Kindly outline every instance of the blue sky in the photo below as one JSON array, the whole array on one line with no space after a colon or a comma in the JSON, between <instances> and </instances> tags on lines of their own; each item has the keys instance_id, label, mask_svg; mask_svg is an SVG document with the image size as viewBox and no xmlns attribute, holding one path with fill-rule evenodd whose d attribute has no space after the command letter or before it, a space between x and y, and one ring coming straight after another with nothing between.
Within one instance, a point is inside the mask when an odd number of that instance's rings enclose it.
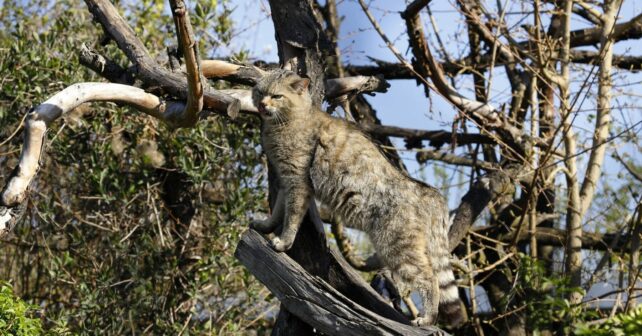
<instances>
[{"instance_id":1,"label":"blue sky","mask_svg":"<svg viewBox=\"0 0 642 336\"><path fill-rule=\"evenodd\" d=\"M424 96L423 89L412 80L389 81L392 85L387 93L368 98L384 124L411 128L432 129L449 129L454 116L454 109L435 93L430 100ZM370 64L368 57L394 62L398 62L374 30L356 0L338 0L339 13L345 18L342 23L339 43L344 64ZM250 50L252 58L270 61L278 61L272 23L269 17L269 6L266 0L237 0L229 2L234 9L233 17L240 33L229 50L219 50L223 55L233 50L244 49ZM452 1L433 1L430 6L436 18L436 23L449 54L454 58L465 56L468 52L463 18ZM372 12L385 32L407 59L411 58L405 33L405 25L399 14L405 7L405 1L372 1L370 7ZM614 125L624 126L633 124L642 120L640 109L642 105L639 98L642 91L642 74L616 70L613 75L614 83L635 82L639 83L622 88L633 95L625 95L615 92L613 106L628 104L634 107L613 113ZM510 90L502 68L493 69L493 84L491 88L491 102L496 106L509 101ZM592 112L588 111L579 114L576 125L579 149L590 146L590 133L594 126L589 116ZM530 9L521 7L521 2L503 1L507 5L506 21L516 27L525 23L532 23L532 18L522 19L521 11ZM422 174L416 161L414 152L401 152L411 174L416 177L428 177L427 182L432 183L432 165L437 163L430 163ZM619 22L623 22L642 12L642 1L625 0L620 15ZM615 54L638 55L642 52L635 42L618 43L615 48ZM473 98L471 76L460 76L456 84L461 92ZM619 163L607 156L604 168L608 179L623 170ZM587 66L578 66L573 73L577 81L573 85L573 92L579 91L579 81L586 77L581 70ZM619 153L628 153L641 161L639 151L631 146L618 145ZM589 110L594 108L595 97L588 97L581 106L577 105L578 110ZM450 201L451 208L456 206L463 190L452 190ZM591 26L585 21L576 17L572 23L572 30ZM434 43L433 29L424 10L425 29ZM585 154L579 157L580 173L584 172ZM490 12L495 10L495 1L484 1ZM403 141L395 140L396 147L403 148ZM618 186L618 179L609 179L610 183ZM558 185L564 186L563 177L559 176ZM543 14L544 25L548 23ZM585 49L596 50L594 46Z\"/></svg>"}]
</instances>

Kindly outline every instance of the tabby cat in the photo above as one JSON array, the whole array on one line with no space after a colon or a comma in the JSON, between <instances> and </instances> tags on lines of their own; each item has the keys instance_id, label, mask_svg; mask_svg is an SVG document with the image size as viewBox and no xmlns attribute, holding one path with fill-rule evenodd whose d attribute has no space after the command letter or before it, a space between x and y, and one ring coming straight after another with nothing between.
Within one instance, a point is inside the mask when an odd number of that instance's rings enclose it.
<instances>
[{"instance_id":1,"label":"tabby cat","mask_svg":"<svg viewBox=\"0 0 642 336\"><path fill-rule=\"evenodd\" d=\"M307 88L310 81L286 70L269 72L253 89L252 98L263 120L262 135L263 148L279 176L280 187L272 214L267 220L256 220L251 223L254 229L266 233L273 232L279 224L283 223L282 233L271 240L272 247L279 252L290 248L310 202L314 197L334 211L334 215L350 226L364 231L368 234L382 263L390 269L401 295L405 296L412 290L418 290L423 299L423 314L412 322L417 325L435 324L439 309L448 323L455 324L463 317L454 276L450 265L447 234L448 224L448 211L446 201L435 188L412 179L393 166L367 136L351 124L313 108Z\"/></svg>"}]
</instances>

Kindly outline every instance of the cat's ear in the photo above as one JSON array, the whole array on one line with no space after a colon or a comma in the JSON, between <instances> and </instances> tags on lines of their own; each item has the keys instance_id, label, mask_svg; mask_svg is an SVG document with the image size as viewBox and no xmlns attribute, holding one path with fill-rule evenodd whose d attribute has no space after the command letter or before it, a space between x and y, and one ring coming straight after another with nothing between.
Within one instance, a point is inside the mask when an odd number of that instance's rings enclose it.
<instances>
[{"instance_id":1,"label":"cat's ear","mask_svg":"<svg viewBox=\"0 0 642 336\"><path fill-rule=\"evenodd\" d=\"M290 84L291 88L298 94L300 94L304 92L308 87L310 82L310 78L301 78L296 80Z\"/></svg>"}]
</instances>

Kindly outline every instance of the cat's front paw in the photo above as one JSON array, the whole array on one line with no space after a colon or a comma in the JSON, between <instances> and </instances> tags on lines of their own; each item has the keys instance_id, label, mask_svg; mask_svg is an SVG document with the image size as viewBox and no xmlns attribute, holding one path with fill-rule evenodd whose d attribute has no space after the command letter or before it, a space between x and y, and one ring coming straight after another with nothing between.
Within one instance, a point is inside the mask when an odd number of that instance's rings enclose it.
<instances>
[{"instance_id":1,"label":"cat's front paw","mask_svg":"<svg viewBox=\"0 0 642 336\"><path fill-rule=\"evenodd\" d=\"M289 244L278 237L275 237L270 240L270 243L273 249L279 252L284 252L290 249L290 248L292 244L290 242Z\"/></svg>"},{"instance_id":2,"label":"cat's front paw","mask_svg":"<svg viewBox=\"0 0 642 336\"><path fill-rule=\"evenodd\" d=\"M417 326L419 327L423 326L427 326L435 324L435 318L429 317L419 317L411 321L411 323L413 326Z\"/></svg>"},{"instance_id":3,"label":"cat's front paw","mask_svg":"<svg viewBox=\"0 0 642 336\"><path fill-rule=\"evenodd\" d=\"M257 219L250 221L250 228L251 228L261 233L265 234L270 233L274 231L274 228L270 224L268 220L255 220Z\"/></svg>"}]
</instances>

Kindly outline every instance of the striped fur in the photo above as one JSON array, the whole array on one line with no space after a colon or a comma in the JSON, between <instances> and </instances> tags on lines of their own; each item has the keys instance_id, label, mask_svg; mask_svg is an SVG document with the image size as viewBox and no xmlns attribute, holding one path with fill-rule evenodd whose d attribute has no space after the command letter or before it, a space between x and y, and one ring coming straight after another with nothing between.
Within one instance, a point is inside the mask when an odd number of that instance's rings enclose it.
<instances>
[{"instance_id":1,"label":"striped fur","mask_svg":"<svg viewBox=\"0 0 642 336\"><path fill-rule=\"evenodd\" d=\"M280 70L271 73L253 89L253 99L263 118L262 138L263 146L268 158L275 167L280 180L280 189L272 216L266 220L253 222L253 227L264 232L271 232L283 221L283 229L280 235L272 239L272 246L279 251L287 250L291 245L310 201L314 197L331 209L340 220L367 233L384 265L390 269L401 294L406 295L413 290L418 290L423 299L424 314L413 322L420 325L435 324L438 310L451 321L461 316L458 293L450 263L447 234L448 224L448 211L445 200L435 188L412 179L393 166L381 153L378 147L361 132L341 119L334 118L312 108L307 90L307 81L290 72Z\"/></svg>"}]
</instances>

